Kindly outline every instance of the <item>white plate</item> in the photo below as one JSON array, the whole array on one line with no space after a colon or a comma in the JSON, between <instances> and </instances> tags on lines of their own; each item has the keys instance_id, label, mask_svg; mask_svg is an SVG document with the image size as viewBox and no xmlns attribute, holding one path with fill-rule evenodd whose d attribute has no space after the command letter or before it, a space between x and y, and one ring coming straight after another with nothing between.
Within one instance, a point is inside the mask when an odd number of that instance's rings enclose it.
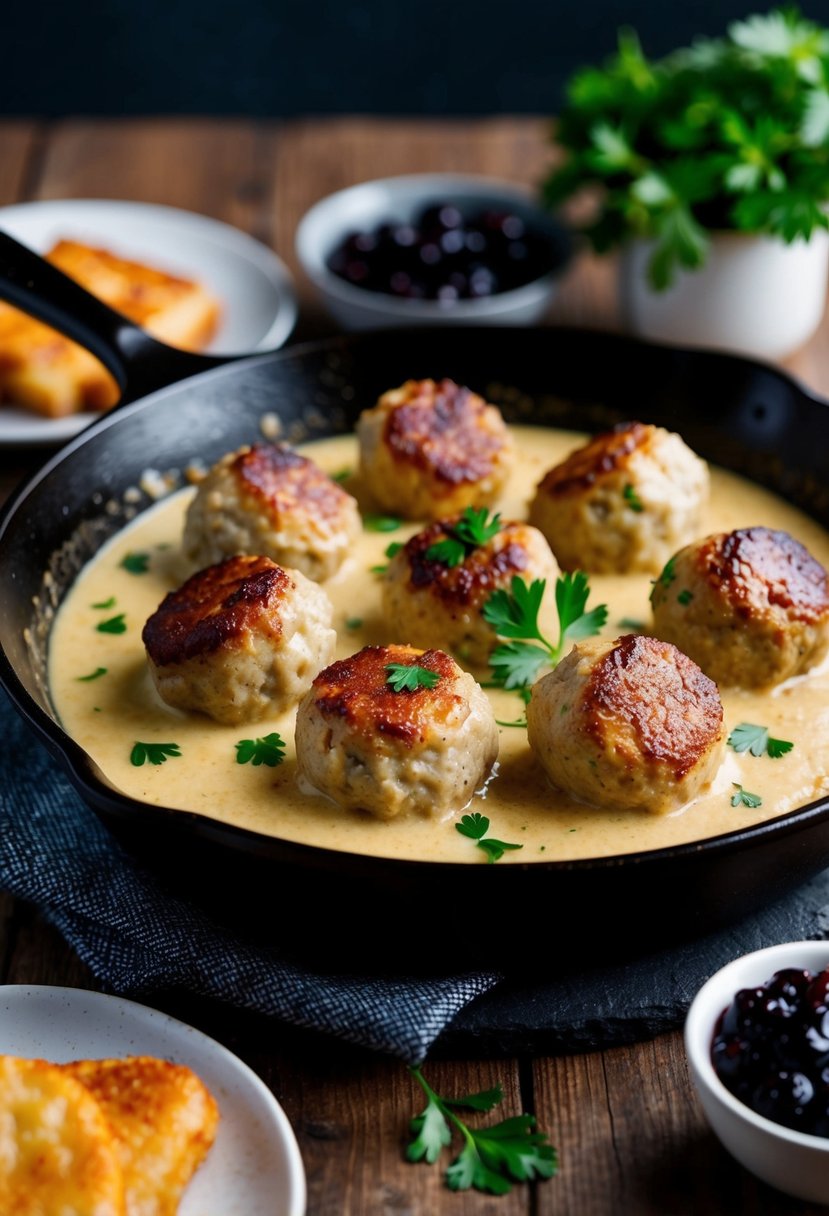
<instances>
[{"instance_id":1,"label":"white plate","mask_svg":"<svg viewBox=\"0 0 829 1216\"><path fill-rule=\"evenodd\" d=\"M222 319L217 334L207 349L213 353L234 354L276 349L286 341L295 324L297 309L291 278L283 262L271 250L238 229L204 216L165 206L110 200L46 200L0 208L0 228L39 253L45 253L60 239L74 239L204 284L222 303ZM56 444L67 440L98 414L77 414L53 420L3 405L0 409L0 445Z\"/></svg>"},{"instance_id":2,"label":"white plate","mask_svg":"<svg viewBox=\"0 0 829 1216\"><path fill-rule=\"evenodd\" d=\"M305 1178L299 1150L285 1113L262 1081L232 1053L200 1032L156 1010L116 997L65 987L0 985L0 1053L30 1058L44 1058L60 1063L78 1059L150 1055L187 1065L204 1081L219 1105L220 1121L216 1142L188 1188L179 1209L179 1216L300 1216L305 1210Z\"/></svg>"}]
</instances>

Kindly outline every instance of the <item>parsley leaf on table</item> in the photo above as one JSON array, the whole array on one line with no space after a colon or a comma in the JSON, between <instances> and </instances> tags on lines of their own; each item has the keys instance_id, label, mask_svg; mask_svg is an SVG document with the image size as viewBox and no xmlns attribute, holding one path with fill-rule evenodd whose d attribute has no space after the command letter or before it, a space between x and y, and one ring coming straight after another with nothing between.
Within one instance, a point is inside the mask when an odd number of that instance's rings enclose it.
<instances>
[{"instance_id":1,"label":"parsley leaf on table","mask_svg":"<svg viewBox=\"0 0 829 1216\"><path fill-rule=\"evenodd\" d=\"M269 767L275 767L283 762L285 750L285 743L277 732L272 732L265 736L254 739L245 739L235 743L236 753L236 760L238 764L251 763L255 766L265 765Z\"/></svg>"},{"instance_id":2,"label":"parsley leaf on table","mask_svg":"<svg viewBox=\"0 0 829 1216\"><path fill-rule=\"evenodd\" d=\"M741 723L729 734L727 742L732 749L739 753L750 752L751 756L760 757L766 754L773 759L779 758L791 751L794 745L792 742L771 737L767 727L749 723Z\"/></svg>"},{"instance_id":3,"label":"parsley leaf on table","mask_svg":"<svg viewBox=\"0 0 829 1216\"><path fill-rule=\"evenodd\" d=\"M494 686L525 691L533 683L542 667L553 667L560 661L569 643L597 634L606 622L608 610L605 604L586 612L590 584L584 571L563 573L556 581L555 596L559 622L559 638L555 645L541 633L538 621L539 612L546 586L546 580L536 580L529 584L517 576L513 577L510 592L500 589L493 593L483 608L483 616L500 638L512 639L497 646L490 656Z\"/></svg>"},{"instance_id":4,"label":"parsley leaf on table","mask_svg":"<svg viewBox=\"0 0 829 1216\"><path fill-rule=\"evenodd\" d=\"M179 745L175 743L153 743L136 741L130 755L130 763L137 767L142 766L146 761L153 765L160 765L166 762L168 757L177 758L181 755Z\"/></svg>"},{"instance_id":5,"label":"parsley leaf on table","mask_svg":"<svg viewBox=\"0 0 829 1216\"><path fill-rule=\"evenodd\" d=\"M739 783L734 782L735 792L730 799L732 808L742 805L752 809L756 809L762 805L763 801L762 796L745 791Z\"/></svg>"},{"instance_id":6,"label":"parsley leaf on table","mask_svg":"<svg viewBox=\"0 0 829 1216\"><path fill-rule=\"evenodd\" d=\"M411 665L392 663L386 665L387 678L386 683L396 692L413 691L421 687L430 688L435 687L441 678L440 673L417 665Z\"/></svg>"},{"instance_id":7,"label":"parsley leaf on table","mask_svg":"<svg viewBox=\"0 0 829 1216\"><path fill-rule=\"evenodd\" d=\"M458 521L447 529L447 536L429 547L425 555L428 560L440 562L452 568L462 564L475 549L484 545L498 533L501 527L501 516L495 513L490 520L487 508L478 509L467 507Z\"/></svg>"},{"instance_id":8,"label":"parsley leaf on table","mask_svg":"<svg viewBox=\"0 0 829 1216\"><path fill-rule=\"evenodd\" d=\"M501 1086L457 1099L442 1098L428 1084L419 1068L411 1068L410 1072L426 1095L427 1105L421 1114L412 1119L410 1126L414 1138L405 1152L409 1162L426 1161L433 1165L444 1148L451 1144L453 1126L465 1141L461 1151L448 1167L445 1176L446 1185L453 1190L475 1189L497 1195L509 1193L514 1182L551 1178L557 1169L557 1155L546 1134L535 1131L536 1121L531 1115L515 1116L485 1128L472 1128L455 1113L458 1108L466 1108L487 1112L500 1102L503 1096Z\"/></svg>"}]
</instances>

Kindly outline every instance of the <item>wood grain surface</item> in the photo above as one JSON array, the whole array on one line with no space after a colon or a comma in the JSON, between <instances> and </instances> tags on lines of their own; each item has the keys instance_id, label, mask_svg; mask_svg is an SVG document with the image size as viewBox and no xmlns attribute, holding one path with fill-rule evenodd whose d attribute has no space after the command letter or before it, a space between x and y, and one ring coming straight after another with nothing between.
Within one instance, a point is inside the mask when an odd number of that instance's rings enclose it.
<instances>
[{"instance_id":1,"label":"wood grain surface","mask_svg":"<svg viewBox=\"0 0 829 1216\"><path fill-rule=\"evenodd\" d=\"M426 1067L433 1086L451 1096L502 1082L505 1114L533 1112L560 1152L560 1175L536 1187L518 1186L506 1198L448 1192L437 1167L407 1164L403 1158L408 1121L422 1106L420 1093L402 1065L218 1006L158 994L151 1002L216 1037L250 1063L280 1099L297 1132L308 1175L310 1216L449 1213L467 1216L530 1214L560 1216L810 1216L822 1210L787 1198L757 1182L732 1161L711 1135L692 1091L678 1032L641 1045L559 1059L433 1060ZM298 121L283 125L231 120L64 121L56 124L0 123L0 204L39 198L76 197L129 198L193 209L230 222L273 245L298 277L302 315L298 337L333 332L296 267L292 234L306 207L334 189L374 176L429 170L472 171L535 184L552 158L545 120L501 118L475 121L343 119ZM33 909L0 894L0 982L100 986L76 956ZM583 256L567 277L552 317L595 327L617 327L614 262ZM829 327L825 323L816 338L788 366L814 388L829 395ZM39 457L17 451L0 455L0 484L7 490Z\"/></svg>"}]
</instances>

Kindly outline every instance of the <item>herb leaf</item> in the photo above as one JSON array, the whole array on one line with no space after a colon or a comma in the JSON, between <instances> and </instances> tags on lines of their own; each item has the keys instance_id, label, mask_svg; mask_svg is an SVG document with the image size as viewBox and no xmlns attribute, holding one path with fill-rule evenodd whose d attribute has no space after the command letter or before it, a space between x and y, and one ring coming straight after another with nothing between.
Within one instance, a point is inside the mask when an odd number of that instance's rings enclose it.
<instances>
[{"instance_id":1,"label":"herb leaf","mask_svg":"<svg viewBox=\"0 0 829 1216\"><path fill-rule=\"evenodd\" d=\"M779 758L791 751L794 745L792 742L771 737L767 727L749 723L741 723L729 734L727 742L730 747L738 753L750 752L754 757L760 757L766 754L773 759Z\"/></svg>"},{"instance_id":2,"label":"herb leaf","mask_svg":"<svg viewBox=\"0 0 829 1216\"><path fill-rule=\"evenodd\" d=\"M95 627L97 631L110 634L123 634L127 629L124 612L100 622Z\"/></svg>"},{"instance_id":3,"label":"herb leaf","mask_svg":"<svg viewBox=\"0 0 829 1216\"><path fill-rule=\"evenodd\" d=\"M653 580L653 586L650 595L650 602L653 603L655 594L659 587L666 589L677 578L675 570L676 555L673 555L667 562L657 579Z\"/></svg>"},{"instance_id":4,"label":"herb leaf","mask_svg":"<svg viewBox=\"0 0 829 1216\"><path fill-rule=\"evenodd\" d=\"M404 546L401 542L391 542L385 549L385 556L390 559L394 557ZM376 574L385 574L388 568L388 564L378 564L370 568L370 572Z\"/></svg>"},{"instance_id":5,"label":"herb leaf","mask_svg":"<svg viewBox=\"0 0 829 1216\"><path fill-rule=\"evenodd\" d=\"M91 608L98 610L106 610L112 608L116 602L115 596L110 596L107 600L91 604Z\"/></svg>"},{"instance_id":6,"label":"herb leaf","mask_svg":"<svg viewBox=\"0 0 829 1216\"><path fill-rule=\"evenodd\" d=\"M477 812L463 815L460 822L455 825L457 832L474 840L480 840L489 830L490 822L487 817Z\"/></svg>"},{"instance_id":7,"label":"herb leaf","mask_svg":"<svg viewBox=\"0 0 829 1216\"><path fill-rule=\"evenodd\" d=\"M632 483L626 483L623 489L623 498L632 511L636 513L642 513L644 510L644 505L638 496Z\"/></svg>"},{"instance_id":8,"label":"herb leaf","mask_svg":"<svg viewBox=\"0 0 829 1216\"><path fill-rule=\"evenodd\" d=\"M510 594L501 588L493 593L483 607L482 614L499 637L514 639L496 647L490 658L494 686L510 689L526 689L537 677L543 666L554 667L560 660L568 643L597 634L605 623L608 615L607 605L600 605L589 612L585 611L589 594L589 580L583 571L562 574L556 581L555 595L559 621L559 639L555 646L540 631L538 616L546 585L546 580L536 580L529 584L517 576L512 578Z\"/></svg>"},{"instance_id":9,"label":"herb leaf","mask_svg":"<svg viewBox=\"0 0 829 1216\"><path fill-rule=\"evenodd\" d=\"M149 568L150 554L145 552L126 553L119 565L130 573L136 575L147 573Z\"/></svg>"},{"instance_id":10,"label":"herb leaf","mask_svg":"<svg viewBox=\"0 0 829 1216\"><path fill-rule=\"evenodd\" d=\"M400 527L403 521L396 517L373 514L368 514L363 517L363 526L366 530L376 532L388 532L393 531Z\"/></svg>"},{"instance_id":11,"label":"herb leaf","mask_svg":"<svg viewBox=\"0 0 829 1216\"><path fill-rule=\"evenodd\" d=\"M396 692L413 691L421 687L430 688L435 687L441 678L440 673L414 664L411 665L392 663L385 666L387 677L386 683Z\"/></svg>"},{"instance_id":12,"label":"herb leaf","mask_svg":"<svg viewBox=\"0 0 829 1216\"><path fill-rule=\"evenodd\" d=\"M272 732L265 736L254 739L245 739L235 743L236 753L236 760L238 764L245 764L249 762L256 766L265 765L269 767L276 767L284 761L285 743L278 733Z\"/></svg>"},{"instance_id":13,"label":"herb leaf","mask_svg":"<svg viewBox=\"0 0 829 1216\"><path fill-rule=\"evenodd\" d=\"M90 682L97 679L106 674L109 670L105 667L99 666L92 672L84 676L76 677L77 682Z\"/></svg>"},{"instance_id":14,"label":"herb leaf","mask_svg":"<svg viewBox=\"0 0 829 1216\"><path fill-rule=\"evenodd\" d=\"M160 765L166 762L168 757L177 758L181 755L179 745L175 743L154 743L135 741L130 756L130 763L137 767L142 766L146 761L153 765Z\"/></svg>"},{"instance_id":15,"label":"herb leaf","mask_svg":"<svg viewBox=\"0 0 829 1216\"><path fill-rule=\"evenodd\" d=\"M494 514L490 520L487 508L478 509L467 507L458 521L447 529L446 538L430 546L425 555L428 560L440 562L452 568L462 563L475 549L484 545L498 533L501 527L501 518L499 514Z\"/></svg>"},{"instance_id":16,"label":"herb leaf","mask_svg":"<svg viewBox=\"0 0 829 1216\"><path fill-rule=\"evenodd\" d=\"M742 785L734 782L735 792L730 799L732 808L742 805L752 809L759 808L763 802L762 796L751 793L743 789Z\"/></svg>"},{"instance_id":17,"label":"herb leaf","mask_svg":"<svg viewBox=\"0 0 829 1216\"><path fill-rule=\"evenodd\" d=\"M502 1100L501 1086L455 1100L440 1097L429 1085L419 1068L410 1068L411 1074L427 1095L427 1105L424 1111L411 1122L411 1129L416 1138L407 1148L406 1155L409 1161L425 1160L434 1164L443 1148L450 1144L453 1126L464 1139L463 1148L447 1169L444 1180L451 1190L475 1189L497 1195L509 1193L513 1183L553 1177L557 1167L557 1154L545 1134L537 1132L535 1119L529 1115L519 1115L483 1128L470 1128L456 1113L457 1109L465 1107L480 1111L489 1111Z\"/></svg>"},{"instance_id":18,"label":"herb leaf","mask_svg":"<svg viewBox=\"0 0 829 1216\"><path fill-rule=\"evenodd\" d=\"M504 842L491 837L487 837L478 841L478 847L482 849L487 855L487 860L488 864L492 864L501 859L506 851L519 850L523 848L524 845Z\"/></svg>"}]
</instances>

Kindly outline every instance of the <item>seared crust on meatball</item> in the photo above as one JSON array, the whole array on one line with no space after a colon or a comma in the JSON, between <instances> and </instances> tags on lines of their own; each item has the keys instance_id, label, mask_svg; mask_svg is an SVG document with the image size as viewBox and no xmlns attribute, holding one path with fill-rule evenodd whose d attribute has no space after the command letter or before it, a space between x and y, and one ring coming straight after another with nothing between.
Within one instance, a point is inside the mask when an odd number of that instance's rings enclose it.
<instances>
[{"instance_id":1,"label":"seared crust on meatball","mask_svg":"<svg viewBox=\"0 0 829 1216\"><path fill-rule=\"evenodd\" d=\"M762 689L815 667L829 649L829 575L804 546L784 531L758 527L710 536L684 548L670 560L655 583L652 595L655 633L683 648L712 678L724 684Z\"/></svg>"},{"instance_id":2,"label":"seared crust on meatball","mask_svg":"<svg viewBox=\"0 0 829 1216\"><path fill-rule=\"evenodd\" d=\"M555 580L558 570L546 541L537 529L521 522L505 522L490 540L469 552L460 564L453 566L429 556L430 550L451 535L460 517L434 523L412 537L390 562L382 586L384 616L394 623L397 634L416 646L445 646L452 649L463 662L484 665L497 642L496 634L482 615L482 609L496 589L510 590L512 578L518 575L528 581L538 579Z\"/></svg>"},{"instance_id":3,"label":"seared crust on meatball","mask_svg":"<svg viewBox=\"0 0 829 1216\"><path fill-rule=\"evenodd\" d=\"M212 468L200 484L187 513L184 535L184 551L190 559L202 567L236 554L264 555L317 581L328 579L339 569L362 527L356 501L311 461L284 444L259 444L227 454Z\"/></svg>"},{"instance_id":4,"label":"seared crust on meatball","mask_svg":"<svg viewBox=\"0 0 829 1216\"><path fill-rule=\"evenodd\" d=\"M658 572L672 552L696 533L709 490L708 467L685 444L679 436L654 426L632 421L594 438L544 475L530 508L530 521L543 532L563 569L581 569L598 573L643 571Z\"/></svg>"},{"instance_id":5,"label":"seared crust on meatball","mask_svg":"<svg viewBox=\"0 0 829 1216\"><path fill-rule=\"evenodd\" d=\"M665 813L683 806L711 781L722 760L725 744L722 703L716 686L693 661L671 644L649 637L629 635L613 641L595 640L579 642L556 669L534 685L527 713L529 742L553 783L576 798L600 807Z\"/></svg>"},{"instance_id":6,"label":"seared crust on meatball","mask_svg":"<svg viewBox=\"0 0 829 1216\"><path fill-rule=\"evenodd\" d=\"M236 556L199 572L167 596L145 625L142 636L154 682L161 698L176 709L202 711L221 723L234 724L286 711L307 691L314 676L333 654L336 635L331 627L332 609L325 593L298 571L287 571L264 556Z\"/></svg>"},{"instance_id":7,"label":"seared crust on meatball","mask_svg":"<svg viewBox=\"0 0 829 1216\"><path fill-rule=\"evenodd\" d=\"M381 396L375 408L363 411L357 424L361 477L374 500L384 509L412 519L437 519L461 511L467 506L487 506L494 501L506 481L512 454L512 441L499 411L472 391L447 379L438 382L411 380Z\"/></svg>"},{"instance_id":8,"label":"seared crust on meatball","mask_svg":"<svg viewBox=\"0 0 829 1216\"><path fill-rule=\"evenodd\" d=\"M436 818L465 807L490 775L498 750L498 730L489 701L477 683L444 652L397 646L369 647L322 670L298 708L296 740L298 771L312 786L345 808L365 810L387 821L406 812ZM433 687L395 690L388 681L388 665L418 666L438 675Z\"/></svg>"}]
</instances>

